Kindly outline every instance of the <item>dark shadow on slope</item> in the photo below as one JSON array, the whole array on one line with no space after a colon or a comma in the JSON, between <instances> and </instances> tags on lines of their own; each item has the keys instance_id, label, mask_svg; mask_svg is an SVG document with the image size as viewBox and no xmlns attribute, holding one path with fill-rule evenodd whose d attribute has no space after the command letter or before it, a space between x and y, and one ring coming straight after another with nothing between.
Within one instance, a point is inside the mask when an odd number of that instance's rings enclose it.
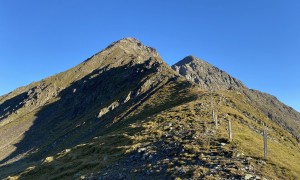
<instances>
[{"instance_id":1,"label":"dark shadow on slope","mask_svg":"<svg viewBox=\"0 0 300 180\"><path fill-rule=\"evenodd\" d=\"M114 102L118 101L122 103L130 92L136 92L142 85L148 75L156 73L159 65L154 59L149 59L143 64L129 65L109 69L106 67L102 69L97 69L83 78L75 82L58 94L60 100L45 106L36 113L36 119L30 129L24 134L24 138L19 143L15 144L17 149L10 155L0 162L0 164L4 163L16 157L20 154L30 151L33 152L30 156L22 159L18 162L5 166L1 167L5 172L5 168L16 167L25 162L29 162L41 160L44 157L59 152L64 149L74 146L104 132L107 124L112 121L112 117L114 117L124 109L124 110L130 105L139 101L140 96L124 104L122 104L113 111L111 111L99 119L97 116L101 109L110 105Z\"/></svg>"},{"instance_id":2,"label":"dark shadow on slope","mask_svg":"<svg viewBox=\"0 0 300 180\"><path fill-rule=\"evenodd\" d=\"M1 104L0 105L0 121L6 118L10 115L15 112L22 107L23 107L24 104L19 102L23 102L24 99L28 98L27 92L24 92L12 98L5 101Z\"/></svg>"}]
</instances>

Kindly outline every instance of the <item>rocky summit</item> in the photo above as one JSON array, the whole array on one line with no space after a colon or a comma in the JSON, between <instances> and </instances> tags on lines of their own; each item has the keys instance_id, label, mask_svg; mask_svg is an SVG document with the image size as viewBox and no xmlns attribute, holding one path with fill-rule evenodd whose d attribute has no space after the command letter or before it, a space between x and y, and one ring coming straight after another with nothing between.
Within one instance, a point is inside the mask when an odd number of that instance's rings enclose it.
<instances>
[{"instance_id":1,"label":"rocky summit","mask_svg":"<svg viewBox=\"0 0 300 180\"><path fill-rule=\"evenodd\" d=\"M213 90L224 90L241 89L245 87L242 83L242 82L236 79L225 72L216 67L213 66L208 63L193 56L188 56L174 65L173 64L172 68L187 79L196 83L200 85L202 89Z\"/></svg>"},{"instance_id":2,"label":"rocky summit","mask_svg":"<svg viewBox=\"0 0 300 180\"><path fill-rule=\"evenodd\" d=\"M295 179L300 178L300 144L300 114L279 101L273 96L248 88L240 81L214 66L193 56L188 56L171 67L164 62L155 49L144 45L135 38L125 38L113 43L103 50L74 67L66 71L17 89L10 93L0 97L0 179L7 179Z\"/></svg>"}]
</instances>

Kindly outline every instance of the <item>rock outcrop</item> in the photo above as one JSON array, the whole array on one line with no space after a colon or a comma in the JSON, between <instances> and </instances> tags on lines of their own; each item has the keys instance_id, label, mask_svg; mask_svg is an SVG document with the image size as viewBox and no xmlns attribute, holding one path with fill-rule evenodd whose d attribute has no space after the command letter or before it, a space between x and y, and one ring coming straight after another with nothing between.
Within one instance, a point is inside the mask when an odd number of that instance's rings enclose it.
<instances>
[{"instance_id":1,"label":"rock outcrop","mask_svg":"<svg viewBox=\"0 0 300 180\"><path fill-rule=\"evenodd\" d=\"M240 89L245 87L242 83L242 82L234 78L225 72L216 67L213 66L208 63L193 56L187 56L182 60L172 66L173 70L174 70L189 80L190 80L200 85L202 89L215 90Z\"/></svg>"},{"instance_id":2,"label":"rock outcrop","mask_svg":"<svg viewBox=\"0 0 300 180\"><path fill-rule=\"evenodd\" d=\"M285 129L291 133L295 138L299 137L300 133L300 113L282 103L275 97L266 93L261 92L256 90L249 89L239 80L231 76L225 72L214 66L208 63L193 56L188 56L172 66L173 70L174 70L189 80L192 81L200 86L200 88L205 89L212 91L233 90L245 94L249 98L248 101L253 104L268 117L272 120L279 124Z\"/></svg>"}]
</instances>

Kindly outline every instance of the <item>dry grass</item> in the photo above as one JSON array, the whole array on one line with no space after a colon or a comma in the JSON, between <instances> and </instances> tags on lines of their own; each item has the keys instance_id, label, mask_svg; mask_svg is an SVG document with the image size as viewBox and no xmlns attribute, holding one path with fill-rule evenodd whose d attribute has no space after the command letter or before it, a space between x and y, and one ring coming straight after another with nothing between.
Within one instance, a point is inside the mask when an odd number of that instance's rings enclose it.
<instances>
[{"instance_id":1,"label":"dry grass","mask_svg":"<svg viewBox=\"0 0 300 180\"><path fill-rule=\"evenodd\" d=\"M26 178L39 178L58 179L92 177L99 175L103 172L116 173L120 169L114 169L115 164L122 164L123 159L143 148L150 153L156 154L157 161L150 163L127 165L127 169L132 170L130 177L139 178L139 174L147 170L153 172L153 177L161 178L166 176L179 179L188 177L210 179L225 177L229 174L233 177L243 177L247 172L242 169L249 166L257 175L271 179L291 179L300 177L300 159L299 148L292 137L275 123L271 121L255 108L251 106L244 96L230 92L223 92L215 93L213 97L219 121L219 128L216 130L211 119L210 94L206 92L193 89L178 92L184 84L169 84L144 102L123 121L111 126L107 134L96 138L86 144L79 145L69 150L64 151L54 156L51 162L42 162L28 168L16 177ZM269 158L265 161L263 157L263 142L261 133L264 128L268 131L269 139L268 143L269 149ZM227 125L228 119L232 119L233 137L233 143L227 143ZM169 146L174 148L165 155L159 151ZM218 164L225 168L215 173L211 170ZM177 94L181 98L169 99ZM175 144L179 144L180 153L176 148ZM194 94L199 95L196 101ZM184 172L183 175L177 172ZM184 151L180 150L181 146Z\"/></svg>"}]
</instances>

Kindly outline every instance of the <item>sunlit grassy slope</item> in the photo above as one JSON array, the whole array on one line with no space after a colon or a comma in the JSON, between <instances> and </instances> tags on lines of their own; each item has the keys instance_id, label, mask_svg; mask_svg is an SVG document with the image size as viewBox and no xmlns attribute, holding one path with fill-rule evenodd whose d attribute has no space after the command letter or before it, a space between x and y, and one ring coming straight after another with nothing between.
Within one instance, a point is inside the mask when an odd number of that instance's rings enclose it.
<instances>
[{"instance_id":1,"label":"sunlit grassy slope","mask_svg":"<svg viewBox=\"0 0 300 180\"><path fill-rule=\"evenodd\" d=\"M266 111L273 108L272 98L257 103L263 96L257 96L254 100L241 89L242 85L236 84L236 88L230 88L233 83L228 83L229 75L225 76L223 71L207 71L208 80L215 76L225 86L212 93L204 90L205 86L191 82L174 71L162 61L155 49L142 45L137 39L126 38L116 42L72 69L18 89L0 98L0 158L0 178L15 179L184 179L192 178L197 179L295 179L300 178L300 147L295 138L285 129L294 124L283 125L272 120L280 109L275 106L276 111L271 111L270 117ZM268 159L264 159L262 130L268 132ZM233 141L228 142L228 120L232 121ZM216 127L212 117L211 98L218 121L218 127ZM279 112L281 122L289 122L285 118L291 110ZM292 123L297 123L297 114Z\"/></svg>"},{"instance_id":2,"label":"sunlit grassy slope","mask_svg":"<svg viewBox=\"0 0 300 180\"><path fill-rule=\"evenodd\" d=\"M235 91L219 91L212 94L216 114L218 115L218 129L212 120L211 113L210 93L200 90L183 81L174 81L163 86L147 100L141 104L124 119L117 117L105 133L88 142L63 151L53 156L47 157L43 161L27 165L27 169L11 178L32 179L77 179L91 178L116 179L120 178L139 179L165 178L169 179L178 178L203 178L207 179L226 178L240 178L251 177L273 179L295 179L300 178L300 160L299 145L292 136L265 116L249 102L245 96ZM263 143L262 132L265 128L268 133L268 160L263 159ZM232 122L233 140L230 144L228 140L227 126L229 118Z\"/></svg>"}]
</instances>

